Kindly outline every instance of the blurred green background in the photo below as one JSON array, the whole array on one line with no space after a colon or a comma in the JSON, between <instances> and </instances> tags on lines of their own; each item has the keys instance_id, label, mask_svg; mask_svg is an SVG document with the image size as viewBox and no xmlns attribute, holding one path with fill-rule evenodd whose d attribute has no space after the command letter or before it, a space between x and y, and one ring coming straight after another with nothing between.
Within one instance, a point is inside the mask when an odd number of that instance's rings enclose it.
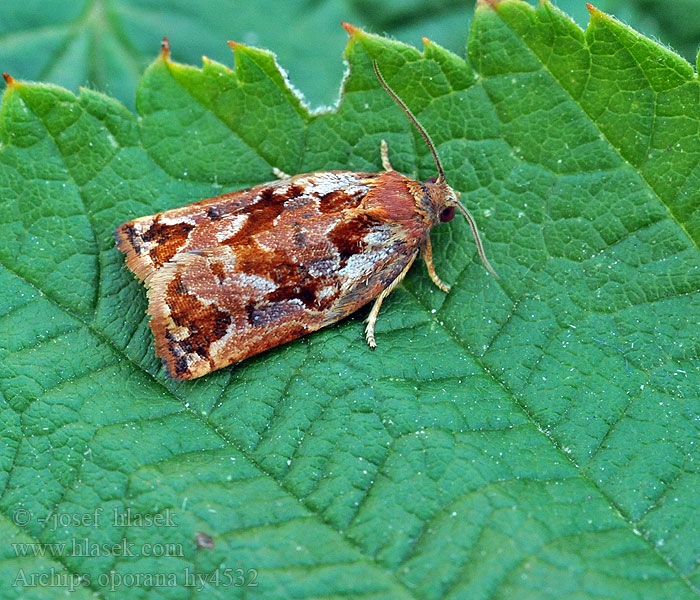
<instances>
[{"instance_id":1,"label":"blurred green background","mask_svg":"<svg viewBox=\"0 0 700 600\"><path fill-rule=\"evenodd\" d=\"M116 97L133 109L134 91L143 69L156 57L162 36L169 36L175 61L199 65L203 55L231 66L233 57L226 43L228 39L273 50L296 88L303 92L312 108L335 103L344 68L341 56L348 36L339 23L348 21L371 32L386 35L421 48L423 35L463 56L475 0L283 0L4 0L0 5L0 69L20 79L51 81L75 90L83 84ZM595 6L674 49L694 64L700 37L700 19L695 18L700 0L596 0ZM584 0L553 0L583 28L589 21Z\"/></svg>"}]
</instances>

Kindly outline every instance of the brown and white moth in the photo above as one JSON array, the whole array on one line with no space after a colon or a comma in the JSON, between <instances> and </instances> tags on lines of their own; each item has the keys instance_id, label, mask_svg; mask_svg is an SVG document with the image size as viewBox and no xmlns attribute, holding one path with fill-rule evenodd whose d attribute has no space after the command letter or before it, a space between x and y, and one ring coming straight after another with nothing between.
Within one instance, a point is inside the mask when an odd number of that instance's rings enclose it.
<instances>
[{"instance_id":1,"label":"brown and white moth","mask_svg":"<svg viewBox=\"0 0 700 600\"><path fill-rule=\"evenodd\" d=\"M289 177L275 170L282 179L126 222L114 232L118 247L126 256L126 265L147 288L148 304L157 355L162 358L170 375L178 379L196 378L341 320L374 299L374 304L367 319L366 338L371 349L376 347L374 327L382 301L401 281L419 254L424 258L431 280L445 293L450 289L434 272L429 230L440 222L451 221L457 208L469 222L480 258L488 270L495 275L486 258L474 220L445 179L444 171L429 135L384 80L375 61L374 68L379 82L411 121L430 148L439 176L421 183L398 173L390 165L386 143L380 145L384 172L320 171Z\"/></svg>"}]
</instances>

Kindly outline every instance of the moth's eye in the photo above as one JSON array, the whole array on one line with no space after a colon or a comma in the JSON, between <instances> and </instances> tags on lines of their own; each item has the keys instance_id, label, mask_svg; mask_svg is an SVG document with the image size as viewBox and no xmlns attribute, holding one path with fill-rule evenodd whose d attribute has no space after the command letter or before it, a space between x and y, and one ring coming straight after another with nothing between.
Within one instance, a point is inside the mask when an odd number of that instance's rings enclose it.
<instances>
[{"instance_id":1,"label":"moth's eye","mask_svg":"<svg viewBox=\"0 0 700 600\"><path fill-rule=\"evenodd\" d=\"M449 222L454 218L455 214L455 206L449 206L442 209L440 213L439 218L441 222Z\"/></svg>"},{"instance_id":2,"label":"moth's eye","mask_svg":"<svg viewBox=\"0 0 700 600\"><path fill-rule=\"evenodd\" d=\"M436 183L437 179L438 178L432 177L431 177L427 179L423 182L426 183L432 184Z\"/></svg>"}]
</instances>

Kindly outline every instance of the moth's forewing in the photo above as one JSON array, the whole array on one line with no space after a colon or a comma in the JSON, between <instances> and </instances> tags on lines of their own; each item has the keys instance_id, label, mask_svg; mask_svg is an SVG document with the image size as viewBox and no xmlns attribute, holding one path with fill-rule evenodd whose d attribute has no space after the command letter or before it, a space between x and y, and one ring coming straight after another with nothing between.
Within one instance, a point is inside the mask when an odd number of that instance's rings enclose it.
<instances>
[{"instance_id":1,"label":"moth's forewing","mask_svg":"<svg viewBox=\"0 0 700 600\"><path fill-rule=\"evenodd\" d=\"M233 237L254 214L265 219L282 210L281 196L276 193L278 189L290 182L276 181L202 200L182 207L143 217L125 223L116 229L115 236L118 248L126 254L127 265L135 274L139 280L144 280L181 252L189 250L200 250L217 247L221 241Z\"/></svg>"},{"instance_id":2,"label":"moth's forewing","mask_svg":"<svg viewBox=\"0 0 700 600\"><path fill-rule=\"evenodd\" d=\"M156 350L173 377L187 379L200 376L291 340L343 318L376 297L414 259L430 225L416 207L415 182L393 171L375 174L340 171L310 173L229 194L126 223L115 232L119 247L127 256L127 266L146 283Z\"/></svg>"}]
</instances>

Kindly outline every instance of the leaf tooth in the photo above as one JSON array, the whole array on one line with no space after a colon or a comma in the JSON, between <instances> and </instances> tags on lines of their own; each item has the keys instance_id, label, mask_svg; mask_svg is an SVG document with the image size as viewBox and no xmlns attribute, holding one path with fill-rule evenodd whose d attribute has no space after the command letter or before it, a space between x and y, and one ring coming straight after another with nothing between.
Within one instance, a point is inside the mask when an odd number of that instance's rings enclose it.
<instances>
[{"instance_id":1,"label":"leaf tooth","mask_svg":"<svg viewBox=\"0 0 700 600\"><path fill-rule=\"evenodd\" d=\"M342 26L348 33L351 37L357 34L362 33L361 29L353 25L348 22L342 22L341 24Z\"/></svg>"},{"instance_id":2,"label":"leaf tooth","mask_svg":"<svg viewBox=\"0 0 700 600\"><path fill-rule=\"evenodd\" d=\"M168 38L164 37L161 43L161 48L160 52L159 57L166 61L170 60L171 53L170 44Z\"/></svg>"}]
</instances>

